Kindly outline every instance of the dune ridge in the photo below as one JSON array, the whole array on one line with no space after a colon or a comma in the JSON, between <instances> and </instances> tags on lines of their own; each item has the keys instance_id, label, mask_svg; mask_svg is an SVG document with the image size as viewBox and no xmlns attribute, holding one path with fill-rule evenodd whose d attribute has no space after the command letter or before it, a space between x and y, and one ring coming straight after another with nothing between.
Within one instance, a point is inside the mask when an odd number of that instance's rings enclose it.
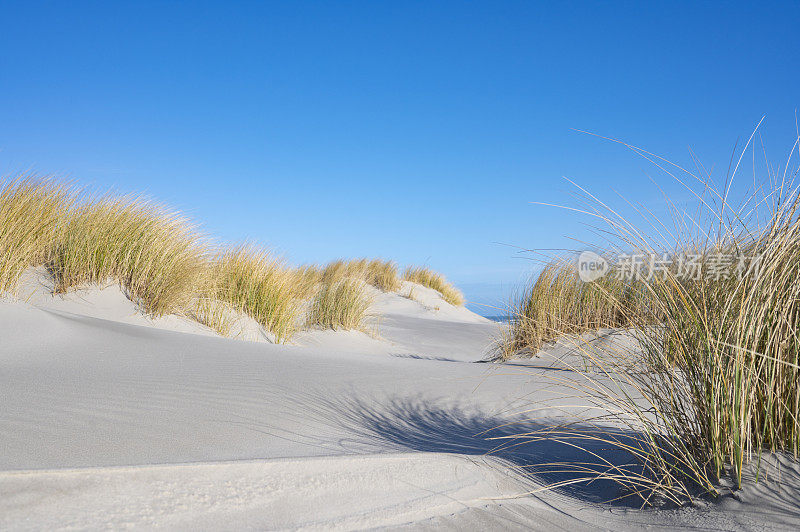
<instances>
[{"instance_id":1,"label":"dune ridge","mask_svg":"<svg viewBox=\"0 0 800 532\"><path fill-rule=\"evenodd\" d=\"M197 321L222 335L243 338L265 338L279 343L289 341L296 332L308 327L361 330L368 329L368 299L365 289L368 285L385 292L395 292L403 286L394 262L380 259L336 260L323 267L312 265L294 267L267 250L250 245L220 246L201 233L196 225L181 214L142 197L107 194L97 196L56 179L29 174L0 181L0 293L15 293L27 269L43 266L52 277L52 294L63 294L85 287L116 283L144 314L155 319L170 315ZM461 307L464 298L452 299L456 291L441 275L430 272L423 281L436 277L436 288L448 303ZM263 334L253 334L253 326L241 327L244 315L263 329Z\"/></svg>"}]
</instances>

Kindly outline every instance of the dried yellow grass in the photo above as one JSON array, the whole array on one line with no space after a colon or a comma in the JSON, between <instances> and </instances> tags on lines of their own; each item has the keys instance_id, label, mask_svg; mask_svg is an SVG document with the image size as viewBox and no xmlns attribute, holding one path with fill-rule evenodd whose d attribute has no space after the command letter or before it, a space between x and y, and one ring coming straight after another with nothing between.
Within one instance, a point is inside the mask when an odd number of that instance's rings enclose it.
<instances>
[{"instance_id":1,"label":"dried yellow grass","mask_svg":"<svg viewBox=\"0 0 800 532\"><path fill-rule=\"evenodd\" d=\"M463 294L456 288L446 280L444 276L427 268L417 267L409 267L404 272L403 279L408 281L417 283L435 290L439 292L445 300L452 305L459 306L463 305L465 301Z\"/></svg>"},{"instance_id":2,"label":"dried yellow grass","mask_svg":"<svg viewBox=\"0 0 800 532\"><path fill-rule=\"evenodd\" d=\"M317 265L305 265L295 269L296 282L296 289L299 295L304 299L308 299L315 295L318 286L322 281L322 271Z\"/></svg>"},{"instance_id":3,"label":"dried yellow grass","mask_svg":"<svg viewBox=\"0 0 800 532\"><path fill-rule=\"evenodd\" d=\"M346 278L353 278L360 279L370 285L387 292L397 291L400 287L400 281L396 264L391 261L386 261L379 259L364 259L340 260L330 262L321 273L321 282L328 284Z\"/></svg>"},{"instance_id":4,"label":"dried yellow grass","mask_svg":"<svg viewBox=\"0 0 800 532\"><path fill-rule=\"evenodd\" d=\"M244 247L212 252L196 227L180 214L141 198L109 195L95 199L55 180L24 176L1 183L0 196L0 291L13 291L24 268L45 265L54 277L57 291L63 292L90 283L119 282L130 298L138 303L145 312L158 316L171 313L192 315L225 335L229 329L216 302L221 302L254 318L280 341L286 341L296 329L302 300L311 298L320 274L313 268L293 270L267 253Z\"/></svg>"},{"instance_id":5,"label":"dried yellow grass","mask_svg":"<svg viewBox=\"0 0 800 532\"><path fill-rule=\"evenodd\" d=\"M198 298L188 314L196 321L210 328L222 336L229 337L233 334L234 323L236 319L235 311L227 304L213 297L202 296Z\"/></svg>"},{"instance_id":6,"label":"dried yellow grass","mask_svg":"<svg viewBox=\"0 0 800 532\"><path fill-rule=\"evenodd\" d=\"M0 292L13 292L23 271L27 268L48 262L63 229L65 218L75 200L75 194L69 187L48 178L38 178L32 175L24 175L17 178L0 181Z\"/></svg>"},{"instance_id":7,"label":"dried yellow grass","mask_svg":"<svg viewBox=\"0 0 800 532\"><path fill-rule=\"evenodd\" d=\"M178 311L189 302L205 267L202 239L185 219L176 214L142 200L108 197L94 201L86 199L74 188L55 180L28 175L1 183L0 188L0 291L13 291L24 268L45 264L54 276L58 291L66 291L78 285L113 280L119 282L146 312L157 315Z\"/></svg>"},{"instance_id":8,"label":"dried yellow grass","mask_svg":"<svg viewBox=\"0 0 800 532\"><path fill-rule=\"evenodd\" d=\"M105 282L110 279L118 281L135 301L139 302L146 312L157 315L179 312L185 309L195 294L206 273L206 248L195 227L180 215L141 199L109 196L98 200L79 204L63 216L64 227L48 265L55 277L57 290L62 292L84 284Z\"/></svg>"},{"instance_id":9,"label":"dried yellow grass","mask_svg":"<svg viewBox=\"0 0 800 532\"><path fill-rule=\"evenodd\" d=\"M342 278L322 286L311 303L307 321L307 325L337 330L346 329L364 330L369 306L371 302L364 288L364 281L356 278Z\"/></svg>"}]
</instances>

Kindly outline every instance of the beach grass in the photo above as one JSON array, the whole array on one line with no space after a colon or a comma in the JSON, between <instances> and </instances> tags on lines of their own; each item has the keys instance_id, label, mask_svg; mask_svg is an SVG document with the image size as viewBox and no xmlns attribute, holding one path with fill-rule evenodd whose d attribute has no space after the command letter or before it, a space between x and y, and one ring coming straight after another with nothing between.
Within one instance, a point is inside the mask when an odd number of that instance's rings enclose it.
<instances>
[{"instance_id":1,"label":"beach grass","mask_svg":"<svg viewBox=\"0 0 800 532\"><path fill-rule=\"evenodd\" d=\"M206 238L192 222L180 213L141 197L114 194L92 195L85 190L57 179L28 174L0 181L0 293L14 292L22 274L28 267L45 266L54 278L56 291L63 293L87 285L117 282L142 311L155 317L170 314L189 316L224 335L229 335L236 312L254 318L278 342L287 342L303 326L363 329L368 302L364 284L386 292L396 292L402 287L397 265L392 261L377 259L336 260L322 268L315 265L293 267L269 251L250 245L219 246ZM417 278L447 294L461 296L441 276L427 270L419 270Z\"/></svg>"},{"instance_id":2,"label":"beach grass","mask_svg":"<svg viewBox=\"0 0 800 532\"><path fill-rule=\"evenodd\" d=\"M307 320L307 326L341 330L345 329L365 331L367 314L371 301L365 290L365 283L359 278L347 277L322 284L310 305Z\"/></svg>"},{"instance_id":3,"label":"beach grass","mask_svg":"<svg viewBox=\"0 0 800 532\"><path fill-rule=\"evenodd\" d=\"M539 276L510 304L508 316L508 328L497 345L497 357L503 361L521 353L534 354L546 343L555 341L559 337L566 334L575 335L607 328L626 328L633 325L632 312L646 296L643 288L635 283L625 282L611 276L605 276L591 283L583 282L579 277L574 261L563 259L555 259L545 264Z\"/></svg>"},{"instance_id":4,"label":"beach grass","mask_svg":"<svg viewBox=\"0 0 800 532\"><path fill-rule=\"evenodd\" d=\"M464 305L465 299L462 293L450 283L446 279L443 275L424 267L409 267L404 271L403 278L404 280L416 283L438 291L447 302L456 306Z\"/></svg>"},{"instance_id":5,"label":"beach grass","mask_svg":"<svg viewBox=\"0 0 800 532\"><path fill-rule=\"evenodd\" d=\"M327 285L332 285L335 281L347 278L356 278L385 292L393 292L399 290L400 282L397 265L393 262L377 259L363 259L345 260L339 259L329 263L321 272L321 281Z\"/></svg>"},{"instance_id":6,"label":"beach grass","mask_svg":"<svg viewBox=\"0 0 800 532\"><path fill-rule=\"evenodd\" d=\"M29 267L43 264L49 261L64 227L65 218L75 200L75 192L69 187L50 178L38 178L33 175L23 175L12 179L6 179L0 182L0 293L14 291L24 270Z\"/></svg>"},{"instance_id":7,"label":"beach grass","mask_svg":"<svg viewBox=\"0 0 800 532\"><path fill-rule=\"evenodd\" d=\"M292 269L280 258L267 251L248 246L241 246L221 252L213 261L211 278L213 287L213 297L248 315L275 336L276 342L285 342L297 331L302 301L310 291L313 278L308 272Z\"/></svg>"},{"instance_id":8,"label":"beach grass","mask_svg":"<svg viewBox=\"0 0 800 532\"><path fill-rule=\"evenodd\" d=\"M81 203L66 213L63 219L64 225L47 266L56 278L56 291L65 292L81 285L104 282L110 279L119 281L131 298L139 303L146 312L156 316L179 312L188 305L206 274L207 250L203 240L193 225L180 215L142 199L110 196Z\"/></svg>"},{"instance_id":9,"label":"beach grass","mask_svg":"<svg viewBox=\"0 0 800 532\"><path fill-rule=\"evenodd\" d=\"M207 294L204 294L197 298L187 314L191 318L217 332L221 336L228 337L232 336L236 319L236 311L229 305Z\"/></svg>"},{"instance_id":10,"label":"beach grass","mask_svg":"<svg viewBox=\"0 0 800 532\"><path fill-rule=\"evenodd\" d=\"M377 259L373 259L368 262L366 267L365 280L368 284L386 292L394 292L400 289L401 285L397 266L394 262Z\"/></svg>"},{"instance_id":11,"label":"beach grass","mask_svg":"<svg viewBox=\"0 0 800 532\"><path fill-rule=\"evenodd\" d=\"M3 182L0 193L0 291L13 291L22 272L27 267L45 265L54 277L57 291L65 292L79 285L104 282L109 279L116 279L145 312L155 315L177 312L189 302L205 269L205 250L203 239L189 222L178 214L146 201L134 198L108 196L98 199L88 198L75 188L56 180L28 175Z\"/></svg>"},{"instance_id":12,"label":"beach grass","mask_svg":"<svg viewBox=\"0 0 800 532\"><path fill-rule=\"evenodd\" d=\"M674 256L681 259L654 275L639 275L625 280L605 278L588 283L581 282L568 258L548 264L510 312L511 327L500 348L502 359L524 351L535 352L546 342L559 337L572 339L584 361L571 367L574 379L559 382L572 388L578 397L591 397L600 414L582 419L584 425L593 427L590 433L572 428L546 437L560 437L576 442L599 438L630 453L641 468L636 472L609 468L586 479L611 478L641 496L645 505L662 496L679 503L701 492L718 494L719 478L730 475L740 487L746 466L759 463L764 452L800 453L800 202L796 167L772 173L735 205L729 193L736 167L723 186L716 188L707 175L691 172L637 148L629 147L658 164L677 180L677 174L689 175L699 186L688 188L700 206L691 216L678 208L671 224L648 218L646 227L672 228L669 239L654 235L582 189L586 201L596 207L580 211L599 220L614 249L646 257ZM602 328L625 330L635 341L633 348L599 354L579 334ZM636 443L623 443L596 427L624 427ZM692 274L679 264L691 256ZM535 440L544 435L520 435Z\"/></svg>"}]
</instances>

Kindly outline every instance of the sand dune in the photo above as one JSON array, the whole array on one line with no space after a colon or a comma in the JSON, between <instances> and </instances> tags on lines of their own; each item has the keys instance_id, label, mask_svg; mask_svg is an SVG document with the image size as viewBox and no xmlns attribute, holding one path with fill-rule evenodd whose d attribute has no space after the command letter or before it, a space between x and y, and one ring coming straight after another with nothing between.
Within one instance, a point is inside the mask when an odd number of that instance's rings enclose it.
<instances>
[{"instance_id":1,"label":"sand dune","mask_svg":"<svg viewBox=\"0 0 800 532\"><path fill-rule=\"evenodd\" d=\"M503 484L508 484L500 471L482 459L470 459L458 455L416 454L405 453L359 456L152 466L80 469L5 474L0 485L2 495L0 524L20 525L27 520L47 529L62 527L165 527L197 530L203 528L232 529L318 527L357 528L396 525L459 512L471 507L483 507L492 502L486 497L504 497Z\"/></svg>"},{"instance_id":2,"label":"sand dune","mask_svg":"<svg viewBox=\"0 0 800 532\"><path fill-rule=\"evenodd\" d=\"M519 427L503 427L518 406L556 394L544 375L564 368L537 358L511 366L480 363L500 326L442 301L419 287L417 302L396 294L375 293L374 312L381 315L376 336L351 332L315 331L298 335L293 346L223 339L197 324L176 316L150 321L114 286L55 297L33 290L31 298L0 301L0 380L0 526L5 529L112 528L228 529L413 527L432 528L635 529L645 525L664 529L687 525L701 530L798 526L798 496L772 479L722 502L674 510L645 511L599 504L616 488L607 485L522 496L554 479L521 474L517 466L580 458L574 449L556 445L529 445L494 453L497 442L486 437L513 434ZM557 412L539 411L531 424L552 423ZM784 476L799 475L795 464L783 463ZM568 349L555 347L557 356L570 356Z\"/></svg>"}]
</instances>

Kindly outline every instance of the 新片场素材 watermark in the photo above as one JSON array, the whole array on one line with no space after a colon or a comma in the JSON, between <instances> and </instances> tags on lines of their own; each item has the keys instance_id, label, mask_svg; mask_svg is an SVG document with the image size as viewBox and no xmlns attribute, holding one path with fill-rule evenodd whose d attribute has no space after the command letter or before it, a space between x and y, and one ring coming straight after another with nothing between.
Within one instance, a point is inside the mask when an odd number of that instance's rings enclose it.
<instances>
[{"instance_id":1,"label":"\u65b0\u7247\u573a\u7d20\u6750 watermark","mask_svg":"<svg viewBox=\"0 0 800 532\"><path fill-rule=\"evenodd\" d=\"M757 274L760 266L761 256L719 252L711 252L703 254L691 254L687 253L673 254L664 253L660 254L646 253L620 254L610 259L592 251L584 251L577 258L576 267L580 279L585 282L592 282L606 275L612 275L621 281L650 280L657 275L669 272L673 277L691 280L709 279L714 281L735 278L741 279L746 276Z\"/></svg>"}]
</instances>

